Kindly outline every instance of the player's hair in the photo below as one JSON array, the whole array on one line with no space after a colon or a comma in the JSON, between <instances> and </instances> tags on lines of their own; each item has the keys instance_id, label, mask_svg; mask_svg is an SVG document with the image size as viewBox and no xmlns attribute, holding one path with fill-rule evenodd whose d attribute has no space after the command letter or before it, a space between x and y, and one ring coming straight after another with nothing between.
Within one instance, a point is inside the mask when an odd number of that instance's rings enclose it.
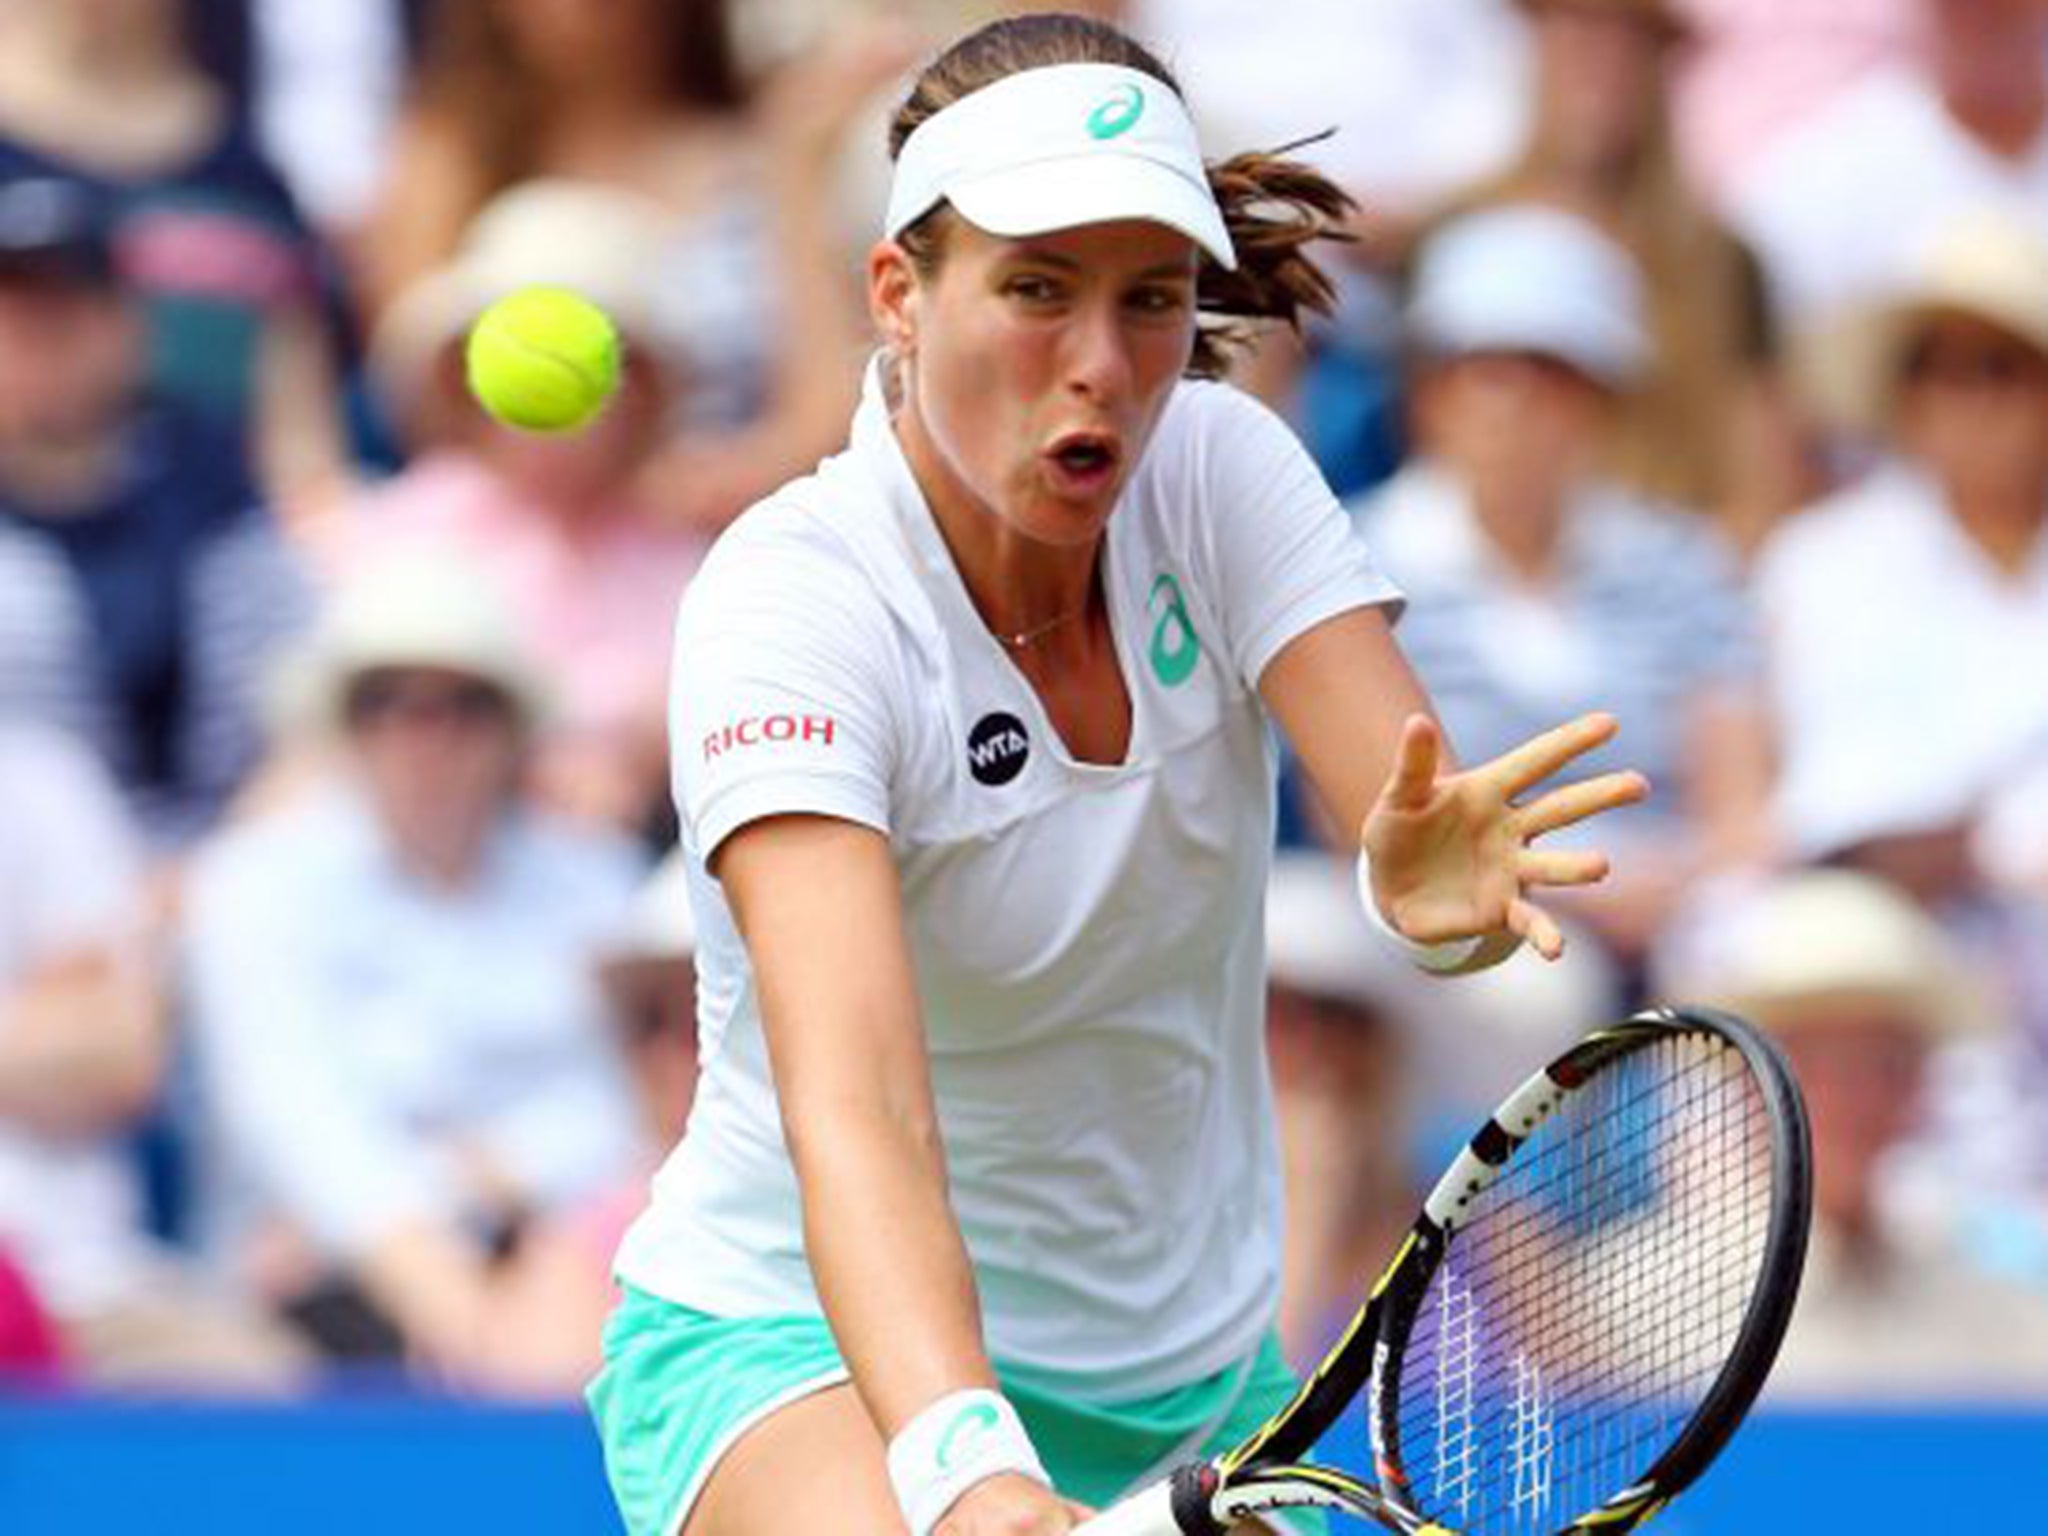
<instances>
[{"instance_id":1,"label":"player's hair","mask_svg":"<svg viewBox=\"0 0 2048 1536\"><path fill-rule=\"evenodd\" d=\"M1333 284L1305 249L1316 238L1345 239L1339 223L1354 206L1351 198L1315 168L1275 152L1243 152L1208 167L1209 181L1239 259L1237 271L1228 271L1204 255L1197 282L1198 331L1188 373L1210 378L1225 372L1230 350L1250 342L1254 321L1277 321L1299 330L1304 309L1328 314L1334 302ZM924 69L889 125L889 154L895 160L910 134L928 118L982 88L1027 69L1070 63L1105 63L1140 70L1183 95L1171 72L1151 52L1116 28L1087 17L1041 12L1000 20L962 38ZM943 203L897 237L921 275L930 277L940 266L952 210Z\"/></svg>"}]
</instances>

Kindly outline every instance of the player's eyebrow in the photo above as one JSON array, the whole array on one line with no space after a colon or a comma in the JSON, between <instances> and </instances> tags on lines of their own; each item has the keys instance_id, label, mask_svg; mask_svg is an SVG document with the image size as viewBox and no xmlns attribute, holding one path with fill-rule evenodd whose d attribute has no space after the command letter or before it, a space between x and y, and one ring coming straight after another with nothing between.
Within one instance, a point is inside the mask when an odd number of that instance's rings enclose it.
<instances>
[{"instance_id":1,"label":"player's eyebrow","mask_svg":"<svg viewBox=\"0 0 2048 1536\"><path fill-rule=\"evenodd\" d=\"M1015 262L1027 262L1076 273L1089 269L1093 265L1048 246L1025 242L1017 246L1008 259ZM1179 258L1159 263L1133 274L1136 280L1152 280L1178 278L1192 279L1195 275L1194 266Z\"/></svg>"}]
</instances>

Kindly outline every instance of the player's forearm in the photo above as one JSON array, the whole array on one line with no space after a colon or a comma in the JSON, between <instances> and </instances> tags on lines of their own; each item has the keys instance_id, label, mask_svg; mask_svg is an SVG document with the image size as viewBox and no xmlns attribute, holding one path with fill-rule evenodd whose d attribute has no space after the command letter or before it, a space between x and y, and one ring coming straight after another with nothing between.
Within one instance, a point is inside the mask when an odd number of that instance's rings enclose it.
<instances>
[{"instance_id":1,"label":"player's forearm","mask_svg":"<svg viewBox=\"0 0 2048 1536\"><path fill-rule=\"evenodd\" d=\"M884 1435L891 1435L926 1405L954 1389L995 1384L981 1339L978 1302L969 1259L948 1202L943 1156L936 1127L928 1121L841 1114L821 1128L794 1131L790 1139L804 1193L806 1243L822 1302L864 1400Z\"/></svg>"}]
</instances>

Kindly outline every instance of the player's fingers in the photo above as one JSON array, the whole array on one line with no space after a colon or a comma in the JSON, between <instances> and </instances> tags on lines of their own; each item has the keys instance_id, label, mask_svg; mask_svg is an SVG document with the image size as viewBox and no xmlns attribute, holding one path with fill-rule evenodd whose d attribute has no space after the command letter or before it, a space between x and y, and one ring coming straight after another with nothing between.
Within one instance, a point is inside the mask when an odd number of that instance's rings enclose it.
<instances>
[{"instance_id":1,"label":"player's fingers","mask_svg":"<svg viewBox=\"0 0 2048 1536\"><path fill-rule=\"evenodd\" d=\"M1595 883L1605 878L1611 868L1606 854L1591 850L1524 850L1518 859L1517 872L1522 885L1575 886Z\"/></svg>"},{"instance_id":2,"label":"player's fingers","mask_svg":"<svg viewBox=\"0 0 2048 1536\"><path fill-rule=\"evenodd\" d=\"M1513 795L1545 779L1572 760L1614 738L1619 724L1611 714L1596 711L1544 732L1485 765L1483 771L1501 785L1505 793Z\"/></svg>"},{"instance_id":3,"label":"player's fingers","mask_svg":"<svg viewBox=\"0 0 2048 1536\"><path fill-rule=\"evenodd\" d=\"M1440 737L1434 722L1424 715L1414 713L1405 720L1397 748L1395 762L1383 794L1384 801L1396 809L1413 810L1426 805L1436 781L1440 757Z\"/></svg>"},{"instance_id":4,"label":"player's fingers","mask_svg":"<svg viewBox=\"0 0 2048 1536\"><path fill-rule=\"evenodd\" d=\"M1525 899L1518 899L1511 903L1507 915L1507 926L1547 960L1557 960L1564 950L1563 934L1554 919L1541 908Z\"/></svg>"},{"instance_id":5,"label":"player's fingers","mask_svg":"<svg viewBox=\"0 0 2048 1536\"><path fill-rule=\"evenodd\" d=\"M1605 774L1543 794L1521 807L1518 820L1523 836L1531 838L1579 822L1606 811L1646 799L1650 789L1648 779L1638 772L1626 771Z\"/></svg>"}]
</instances>

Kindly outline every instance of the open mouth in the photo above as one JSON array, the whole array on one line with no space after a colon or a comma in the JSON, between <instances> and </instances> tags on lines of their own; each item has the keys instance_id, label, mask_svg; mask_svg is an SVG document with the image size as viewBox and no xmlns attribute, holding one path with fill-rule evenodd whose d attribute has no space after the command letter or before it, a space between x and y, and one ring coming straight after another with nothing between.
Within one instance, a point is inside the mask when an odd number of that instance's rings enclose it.
<instances>
[{"instance_id":1,"label":"open mouth","mask_svg":"<svg viewBox=\"0 0 2048 1536\"><path fill-rule=\"evenodd\" d=\"M1120 458L1115 440L1107 437L1088 434L1076 434L1060 440L1053 445L1048 456L1067 477L1077 482L1093 482L1113 475Z\"/></svg>"}]
</instances>

